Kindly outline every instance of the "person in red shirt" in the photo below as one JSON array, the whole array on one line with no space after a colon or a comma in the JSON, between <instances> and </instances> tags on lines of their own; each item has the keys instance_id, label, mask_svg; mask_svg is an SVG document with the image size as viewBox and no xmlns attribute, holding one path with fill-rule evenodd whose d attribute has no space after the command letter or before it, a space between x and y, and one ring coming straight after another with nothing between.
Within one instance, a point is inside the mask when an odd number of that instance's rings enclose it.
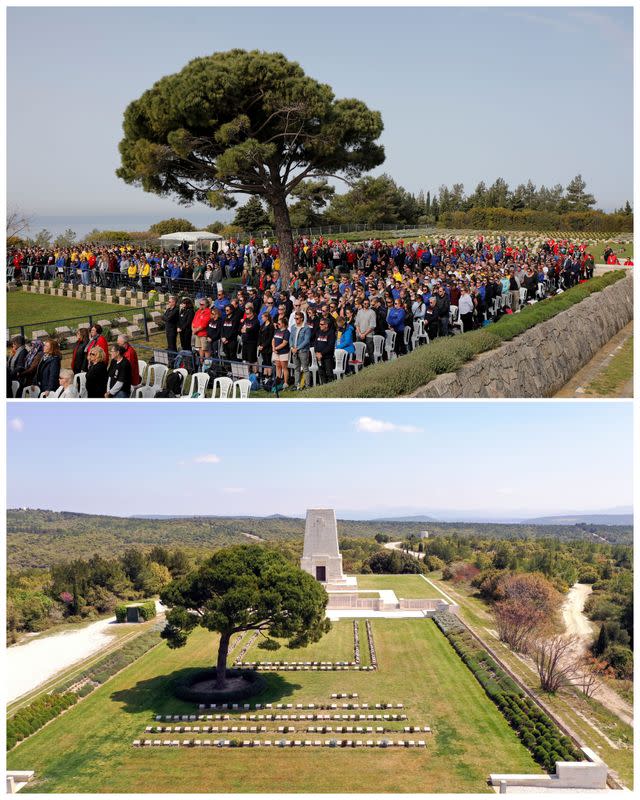
<instances>
[{"instance_id":1,"label":"person in red shirt","mask_svg":"<svg viewBox=\"0 0 640 800\"><path fill-rule=\"evenodd\" d=\"M192 330L196 338L196 342L202 361L206 357L207 351L207 329L211 316L211 310L209 306L209 301L205 298L199 299L199 306L193 318L192 325Z\"/></svg>"},{"instance_id":2,"label":"person in red shirt","mask_svg":"<svg viewBox=\"0 0 640 800\"><path fill-rule=\"evenodd\" d=\"M124 356L129 362L131 366L131 384L132 388L138 386L140 383L140 376L137 352L135 350L129 343L129 336L122 334L118 336L117 344L125 349Z\"/></svg>"},{"instance_id":3,"label":"person in red shirt","mask_svg":"<svg viewBox=\"0 0 640 800\"><path fill-rule=\"evenodd\" d=\"M619 265L619 261L617 255L613 252L608 256L607 260L607 264L610 265Z\"/></svg>"},{"instance_id":4,"label":"person in red shirt","mask_svg":"<svg viewBox=\"0 0 640 800\"><path fill-rule=\"evenodd\" d=\"M90 331L90 339L86 349L87 359L91 350L95 346L101 347L105 354L105 360L108 365L109 361L109 347L106 339L102 334L102 326L95 322Z\"/></svg>"},{"instance_id":5,"label":"person in red shirt","mask_svg":"<svg viewBox=\"0 0 640 800\"><path fill-rule=\"evenodd\" d=\"M633 266L634 264L633 260L631 258L627 258L624 263L624 266Z\"/></svg>"}]
</instances>

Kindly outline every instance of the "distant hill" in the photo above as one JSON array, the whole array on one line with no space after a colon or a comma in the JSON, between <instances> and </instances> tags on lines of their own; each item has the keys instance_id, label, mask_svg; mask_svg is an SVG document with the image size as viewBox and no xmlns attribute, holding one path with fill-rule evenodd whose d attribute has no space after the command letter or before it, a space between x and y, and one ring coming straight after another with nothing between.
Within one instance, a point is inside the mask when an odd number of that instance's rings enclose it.
<instances>
[{"instance_id":1,"label":"distant hill","mask_svg":"<svg viewBox=\"0 0 640 800\"><path fill-rule=\"evenodd\" d=\"M419 523L436 522L437 520L433 517L422 515L416 515L413 516L389 517L391 518L384 517L373 519L372 522L382 522L415 523Z\"/></svg>"},{"instance_id":2,"label":"distant hill","mask_svg":"<svg viewBox=\"0 0 640 800\"><path fill-rule=\"evenodd\" d=\"M121 517L30 509L15 509L7 511L7 562L9 569L46 567L56 562L81 557L86 559L96 553L108 558L133 546L147 550L155 545L179 547L191 552L209 552L224 546L247 542L247 535L259 537L267 542L281 542L296 547L301 546L304 532L304 519L276 515L269 517ZM631 525L613 526L587 522L588 530L578 524L526 523L437 522L421 515L397 521L371 520L338 520L338 530L340 537L373 539L377 533L387 534L394 541L421 532L426 522L430 536L474 536L510 539L537 538L556 538L560 540L593 540L599 538L613 544L633 544L633 530Z\"/></svg>"},{"instance_id":3,"label":"distant hill","mask_svg":"<svg viewBox=\"0 0 640 800\"><path fill-rule=\"evenodd\" d=\"M615 526L628 526L633 525L633 514L604 514L594 513L592 514L572 515L543 517L525 520L525 524L540 525L577 525L581 524Z\"/></svg>"}]
</instances>

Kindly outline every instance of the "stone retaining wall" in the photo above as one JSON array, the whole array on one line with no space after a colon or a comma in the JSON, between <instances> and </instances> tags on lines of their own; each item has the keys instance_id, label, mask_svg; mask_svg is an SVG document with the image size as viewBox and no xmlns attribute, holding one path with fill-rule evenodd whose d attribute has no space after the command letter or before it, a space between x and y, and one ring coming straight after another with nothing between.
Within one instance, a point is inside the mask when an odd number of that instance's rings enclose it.
<instances>
[{"instance_id":1,"label":"stone retaining wall","mask_svg":"<svg viewBox=\"0 0 640 800\"><path fill-rule=\"evenodd\" d=\"M423 398L440 397L550 397L558 391L619 331L633 319L633 278L629 275L545 322L539 324L498 348L480 355L454 373L443 374L414 392L411 396Z\"/></svg>"}]
</instances>

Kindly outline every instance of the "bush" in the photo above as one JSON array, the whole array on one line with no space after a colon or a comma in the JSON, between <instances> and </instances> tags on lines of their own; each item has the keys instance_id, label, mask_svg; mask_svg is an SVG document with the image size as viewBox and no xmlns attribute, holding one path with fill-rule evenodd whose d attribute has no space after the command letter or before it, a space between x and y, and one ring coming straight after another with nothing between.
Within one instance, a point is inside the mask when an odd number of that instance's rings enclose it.
<instances>
[{"instance_id":1,"label":"bush","mask_svg":"<svg viewBox=\"0 0 640 800\"><path fill-rule=\"evenodd\" d=\"M72 693L59 694L53 693L40 697L8 719L7 726L7 749L11 749L17 743L34 733L65 710L77 702L78 698L76 694Z\"/></svg>"},{"instance_id":2,"label":"bush","mask_svg":"<svg viewBox=\"0 0 640 800\"><path fill-rule=\"evenodd\" d=\"M339 397L343 398L392 397L409 394L441 374L455 371L476 355L495 348L541 322L546 321L584 299L594 292L601 291L626 275L625 270L613 270L582 284L578 285L556 296L526 307L518 315L506 315L489 329L483 329L448 338L437 339L427 346L420 347L399 359L370 366L353 376L305 391L303 397Z\"/></svg>"},{"instance_id":3,"label":"bush","mask_svg":"<svg viewBox=\"0 0 640 800\"><path fill-rule=\"evenodd\" d=\"M630 679L633 675L633 653L630 648L623 646L625 645L615 644L610 646L603 652L603 657L614 670L618 678L625 679Z\"/></svg>"},{"instance_id":4,"label":"bush","mask_svg":"<svg viewBox=\"0 0 640 800\"><path fill-rule=\"evenodd\" d=\"M115 613L116 619L118 623L122 623L126 622L127 614L127 605L118 605L115 609Z\"/></svg>"}]
</instances>

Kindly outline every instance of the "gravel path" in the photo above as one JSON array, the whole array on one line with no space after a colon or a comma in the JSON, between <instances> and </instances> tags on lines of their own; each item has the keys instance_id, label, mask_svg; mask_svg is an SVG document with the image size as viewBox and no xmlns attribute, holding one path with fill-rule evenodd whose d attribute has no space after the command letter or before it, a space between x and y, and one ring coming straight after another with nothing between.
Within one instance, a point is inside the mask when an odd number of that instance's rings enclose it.
<instances>
[{"instance_id":1,"label":"gravel path","mask_svg":"<svg viewBox=\"0 0 640 800\"><path fill-rule=\"evenodd\" d=\"M6 682L7 701L12 702L38 686L68 667L111 644L113 640L109 632L115 623L114 618L98 621L80 629L65 631L55 634L34 639L24 644L12 646L6 650L7 677Z\"/></svg>"}]
</instances>

